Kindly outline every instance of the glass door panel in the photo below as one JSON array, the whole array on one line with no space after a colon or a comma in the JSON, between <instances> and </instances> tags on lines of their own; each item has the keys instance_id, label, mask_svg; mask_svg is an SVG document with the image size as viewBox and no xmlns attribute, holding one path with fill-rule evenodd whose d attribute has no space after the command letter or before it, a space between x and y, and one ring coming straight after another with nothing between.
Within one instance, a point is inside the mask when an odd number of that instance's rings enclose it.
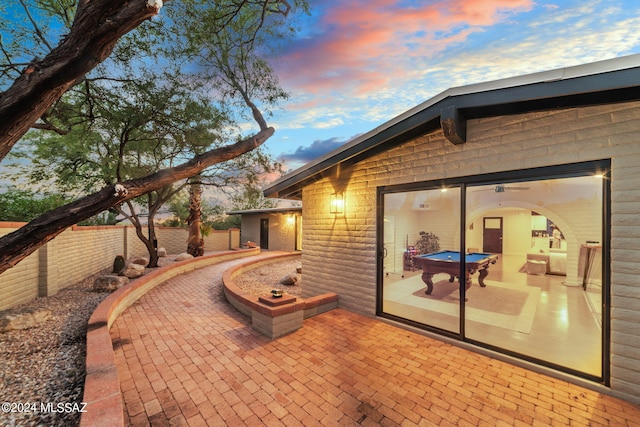
<instances>
[{"instance_id":1,"label":"glass door panel","mask_svg":"<svg viewBox=\"0 0 640 427\"><path fill-rule=\"evenodd\" d=\"M461 195L460 187L445 189L433 189L392 193L384 194L383 245L383 263L382 311L387 314L454 333L459 333L460 326L459 262L456 265L456 254L459 258Z\"/></svg>"},{"instance_id":2,"label":"glass door panel","mask_svg":"<svg viewBox=\"0 0 640 427\"><path fill-rule=\"evenodd\" d=\"M582 176L512 183L505 183L467 187L466 200L466 247L471 248L487 247L482 230L488 219L493 223L497 217L502 219L502 251L496 264L490 266L482 288L475 280L468 292L465 307L465 336L470 339L536 359L598 377L602 377L602 302L603 292L601 243L603 234L603 179L592 176Z\"/></svg>"}]
</instances>

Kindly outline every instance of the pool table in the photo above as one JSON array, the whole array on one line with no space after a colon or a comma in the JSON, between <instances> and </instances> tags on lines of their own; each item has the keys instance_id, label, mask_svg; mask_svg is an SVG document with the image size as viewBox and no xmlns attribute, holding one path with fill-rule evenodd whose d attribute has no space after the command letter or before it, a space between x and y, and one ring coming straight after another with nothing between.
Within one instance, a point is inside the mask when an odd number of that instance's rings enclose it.
<instances>
[{"instance_id":1,"label":"pool table","mask_svg":"<svg viewBox=\"0 0 640 427\"><path fill-rule=\"evenodd\" d=\"M452 283L457 276L460 281L460 253L456 251L441 251L427 254L418 255L413 258L414 264L422 268L422 279L427 286L426 294L429 295L433 290L433 285L432 278L434 274L445 273L450 275L449 281ZM497 263L498 256L490 253L467 253L465 256L465 267L466 271L465 284L465 288L469 289L471 282L470 276L477 271L479 275L478 281L481 287L485 287L484 280L487 277L489 265Z\"/></svg>"}]
</instances>

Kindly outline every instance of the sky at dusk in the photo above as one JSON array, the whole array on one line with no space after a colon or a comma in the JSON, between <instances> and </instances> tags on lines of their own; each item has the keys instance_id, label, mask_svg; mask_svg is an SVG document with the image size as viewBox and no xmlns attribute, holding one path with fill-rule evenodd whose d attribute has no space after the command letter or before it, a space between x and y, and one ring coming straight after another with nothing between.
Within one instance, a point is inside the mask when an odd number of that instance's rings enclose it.
<instances>
[{"instance_id":1,"label":"sky at dusk","mask_svg":"<svg viewBox=\"0 0 640 427\"><path fill-rule=\"evenodd\" d=\"M450 88L640 53L640 0L310 0L311 14L298 20L299 34L270 59L281 84L290 95L289 100L280 104L273 117L267 119L277 132L264 144L268 151L284 163L285 170L293 170L339 147L353 138L370 131L398 115ZM255 122L246 123L246 134L255 132ZM0 165L0 184L6 184L3 179L3 165Z\"/></svg>"},{"instance_id":2,"label":"sky at dusk","mask_svg":"<svg viewBox=\"0 0 640 427\"><path fill-rule=\"evenodd\" d=\"M359 134L365 133L403 112L449 88L614 58L640 52L640 3L636 0L453 0L431 1L389 0L311 0L313 14L303 20L299 36L283 50L273 63L281 83L292 96L270 121L277 133L265 143L271 153L284 161L287 169L294 169L338 147Z\"/></svg>"}]
</instances>

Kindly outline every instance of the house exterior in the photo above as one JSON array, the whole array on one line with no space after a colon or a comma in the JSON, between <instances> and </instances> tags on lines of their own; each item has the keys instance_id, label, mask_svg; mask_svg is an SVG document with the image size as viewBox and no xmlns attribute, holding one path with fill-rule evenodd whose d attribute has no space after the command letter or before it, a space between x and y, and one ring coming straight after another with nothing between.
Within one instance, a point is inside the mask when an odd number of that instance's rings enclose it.
<instances>
[{"instance_id":1,"label":"house exterior","mask_svg":"<svg viewBox=\"0 0 640 427\"><path fill-rule=\"evenodd\" d=\"M640 404L640 160L640 56L635 55L580 66L449 89L324 156L280 178L264 190L266 196L302 200L304 224L302 239L306 297L336 291L342 308L418 330L438 338L603 391ZM427 268L415 261L424 236L432 239L438 249L420 256Z\"/></svg>"},{"instance_id":2,"label":"house exterior","mask_svg":"<svg viewBox=\"0 0 640 427\"><path fill-rule=\"evenodd\" d=\"M255 243L263 250L297 251L302 249L302 207L285 207L281 208L273 208L242 210L227 212L228 215L241 215L241 241L243 245L249 242Z\"/></svg>"}]
</instances>

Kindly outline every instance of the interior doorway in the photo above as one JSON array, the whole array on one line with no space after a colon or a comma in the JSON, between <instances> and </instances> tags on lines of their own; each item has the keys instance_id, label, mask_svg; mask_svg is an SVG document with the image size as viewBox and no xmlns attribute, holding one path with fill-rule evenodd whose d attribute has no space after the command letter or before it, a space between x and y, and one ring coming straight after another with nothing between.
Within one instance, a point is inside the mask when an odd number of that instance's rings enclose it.
<instances>
[{"instance_id":1,"label":"interior doorway","mask_svg":"<svg viewBox=\"0 0 640 427\"><path fill-rule=\"evenodd\" d=\"M483 217L483 253L503 253L503 217Z\"/></svg>"}]
</instances>

